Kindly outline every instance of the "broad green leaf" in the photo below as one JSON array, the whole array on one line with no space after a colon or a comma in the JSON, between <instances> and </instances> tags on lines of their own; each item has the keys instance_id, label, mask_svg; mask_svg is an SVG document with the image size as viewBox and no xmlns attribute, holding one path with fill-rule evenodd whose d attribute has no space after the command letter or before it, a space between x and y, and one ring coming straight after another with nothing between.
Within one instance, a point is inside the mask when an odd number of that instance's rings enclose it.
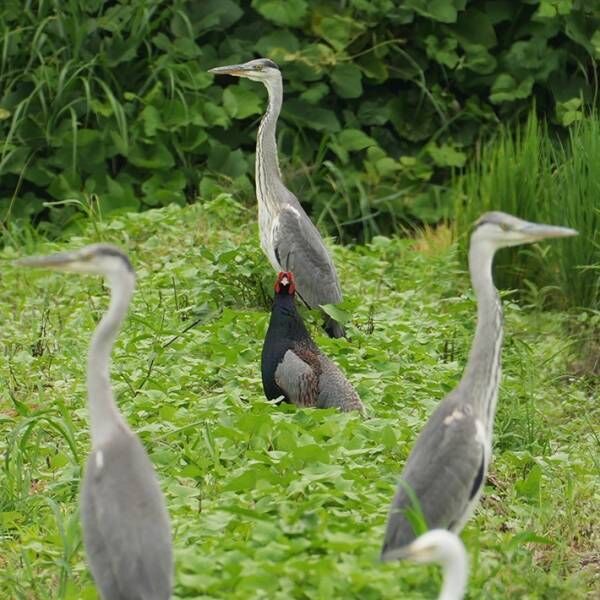
<instances>
[{"instance_id":1,"label":"broad green leaf","mask_svg":"<svg viewBox=\"0 0 600 600\"><path fill-rule=\"evenodd\" d=\"M172 168L175 163L173 156L166 146L162 144L147 144L139 142L134 144L128 156L129 161L133 164L139 167L151 169Z\"/></svg>"},{"instance_id":2,"label":"broad green leaf","mask_svg":"<svg viewBox=\"0 0 600 600\"><path fill-rule=\"evenodd\" d=\"M239 177L247 171L248 165L244 156L241 150L231 150L226 146L219 144L212 147L208 159L208 167L222 175L226 175L230 177Z\"/></svg>"},{"instance_id":3,"label":"broad green leaf","mask_svg":"<svg viewBox=\"0 0 600 600\"><path fill-rule=\"evenodd\" d=\"M497 43L496 34L493 26L486 12L480 11L475 8L471 8L459 15L456 25L452 29L453 33L460 42L469 44L480 45L487 49L494 47Z\"/></svg>"},{"instance_id":4,"label":"broad green leaf","mask_svg":"<svg viewBox=\"0 0 600 600\"><path fill-rule=\"evenodd\" d=\"M316 107L298 98L291 98L284 103L283 110L286 117L306 127L320 131L335 132L340 130L340 124L334 112L328 109Z\"/></svg>"},{"instance_id":5,"label":"broad green leaf","mask_svg":"<svg viewBox=\"0 0 600 600\"><path fill-rule=\"evenodd\" d=\"M362 74L359 68L350 63L343 63L335 66L330 75L334 90L343 98L355 98L360 96L363 90L362 83Z\"/></svg>"},{"instance_id":6,"label":"broad green leaf","mask_svg":"<svg viewBox=\"0 0 600 600\"><path fill-rule=\"evenodd\" d=\"M532 500L536 501L540 499L540 491L542 470L539 465L535 464L531 469L525 478L515 483L515 488L518 494Z\"/></svg>"},{"instance_id":7,"label":"broad green leaf","mask_svg":"<svg viewBox=\"0 0 600 600\"><path fill-rule=\"evenodd\" d=\"M288 53L296 53L300 48L300 44L297 37L291 32L287 30L278 30L262 36L258 41L256 45L256 48L261 55L266 56L272 53L277 54L277 50L283 50Z\"/></svg>"},{"instance_id":8,"label":"broad green leaf","mask_svg":"<svg viewBox=\"0 0 600 600\"><path fill-rule=\"evenodd\" d=\"M279 25L288 26L300 26L306 16L308 8L306 0L286 0L284 3L279 0L252 0L252 7L260 13L266 19Z\"/></svg>"},{"instance_id":9,"label":"broad green leaf","mask_svg":"<svg viewBox=\"0 0 600 600\"><path fill-rule=\"evenodd\" d=\"M326 40L334 47L339 50L343 49L365 29L364 25L358 21L348 16L342 15L333 15L331 16L326 16L319 20L315 21L313 28L315 32Z\"/></svg>"},{"instance_id":10,"label":"broad green leaf","mask_svg":"<svg viewBox=\"0 0 600 600\"><path fill-rule=\"evenodd\" d=\"M142 111L140 115L144 125L144 130L146 135L152 137L156 134L157 130L161 128L162 124L161 115L157 108L151 105L147 105Z\"/></svg>"},{"instance_id":11,"label":"broad green leaf","mask_svg":"<svg viewBox=\"0 0 600 600\"><path fill-rule=\"evenodd\" d=\"M226 88L223 93L223 103L229 115L234 118L243 119L254 114L261 114L264 110L264 102L254 91L239 86L231 86Z\"/></svg>"},{"instance_id":12,"label":"broad green leaf","mask_svg":"<svg viewBox=\"0 0 600 600\"><path fill-rule=\"evenodd\" d=\"M434 161L436 165L444 167L463 167L466 161L466 155L464 152L457 150L450 144L443 144L439 145L431 144L427 146L427 151Z\"/></svg>"},{"instance_id":13,"label":"broad green leaf","mask_svg":"<svg viewBox=\"0 0 600 600\"><path fill-rule=\"evenodd\" d=\"M406 7L411 8L420 14L431 19L445 23L454 23L457 18L457 7L464 8L466 1L459 0L458 2L451 0L406 0Z\"/></svg>"},{"instance_id":14,"label":"broad green leaf","mask_svg":"<svg viewBox=\"0 0 600 600\"><path fill-rule=\"evenodd\" d=\"M534 81L533 77L527 77L522 81L518 83L510 74L504 73L498 76L494 82L491 90L490 99L493 103L498 103L526 98L530 96Z\"/></svg>"},{"instance_id":15,"label":"broad green leaf","mask_svg":"<svg viewBox=\"0 0 600 600\"><path fill-rule=\"evenodd\" d=\"M329 88L326 83L321 82L316 84L310 85L299 97L303 100L311 104L318 104L329 92Z\"/></svg>"},{"instance_id":16,"label":"broad green leaf","mask_svg":"<svg viewBox=\"0 0 600 600\"><path fill-rule=\"evenodd\" d=\"M427 55L438 62L452 69L456 66L459 60L459 57L456 51L458 43L456 39L451 37L446 37L440 42L437 37L433 35L430 35L425 38L425 43L427 51Z\"/></svg>"},{"instance_id":17,"label":"broad green leaf","mask_svg":"<svg viewBox=\"0 0 600 600\"><path fill-rule=\"evenodd\" d=\"M362 131L355 129L345 129L338 134L337 138L341 146L348 151L355 151L362 150L370 146L377 146L376 142Z\"/></svg>"},{"instance_id":18,"label":"broad green leaf","mask_svg":"<svg viewBox=\"0 0 600 600\"><path fill-rule=\"evenodd\" d=\"M351 314L347 311L341 309L335 305L331 304L321 305L322 310L328 315L343 325L344 324L349 322L351 318Z\"/></svg>"},{"instance_id":19,"label":"broad green leaf","mask_svg":"<svg viewBox=\"0 0 600 600\"><path fill-rule=\"evenodd\" d=\"M177 37L184 37L189 35L190 23L193 30L193 34L197 35L215 29L225 30L241 19L244 13L238 2L231 0L203 0L200 2L192 2L186 5L185 12L174 11L174 15L171 21L170 26L171 32Z\"/></svg>"}]
</instances>

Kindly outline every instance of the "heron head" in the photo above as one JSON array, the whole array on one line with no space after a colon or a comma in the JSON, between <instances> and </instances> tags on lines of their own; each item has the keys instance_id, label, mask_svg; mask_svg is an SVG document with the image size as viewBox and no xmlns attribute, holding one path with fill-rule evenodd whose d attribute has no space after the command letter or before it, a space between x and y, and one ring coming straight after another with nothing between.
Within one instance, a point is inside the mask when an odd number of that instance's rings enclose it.
<instances>
[{"instance_id":1,"label":"heron head","mask_svg":"<svg viewBox=\"0 0 600 600\"><path fill-rule=\"evenodd\" d=\"M133 268L126 254L115 246L107 244L92 244L75 251L54 253L50 255L26 257L15 261L15 265L36 268L44 268L68 272L103 275L108 277L124 271L133 273Z\"/></svg>"},{"instance_id":2,"label":"heron head","mask_svg":"<svg viewBox=\"0 0 600 600\"><path fill-rule=\"evenodd\" d=\"M208 71L216 75L221 75L225 74L240 77L244 77L256 81L266 82L281 77L280 71L276 63L269 59L265 58L260 58L243 63L212 68Z\"/></svg>"},{"instance_id":3,"label":"heron head","mask_svg":"<svg viewBox=\"0 0 600 600\"><path fill-rule=\"evenodd\" d=\"M292 272L280 272L277 277L276 282L274 287L276 294L285 294L294 295L296 290L295 280L294 276Z\"/></svg>"},{"instance_id":4,"label":"heron head","mask_svg":"<svg viewBox=\"0 0 600 600\"><path fill-rule=\"evenodd\" d=\"M475 227L472 236L472 240L488 242L496 249L534 242L548 238L553 238L573 236L579 234L576 230L564 227L541 224L523 220L506 213L498 211L484 213L475 223Z\"/></svg>"},{"instance_id":5,"label":"heron head","mask_svg":"<svg viewBox=\"0 0 600 600\"><path fill-rule=\"evenodd\" d=\"M403 559L422 564L428 563L447 564L466 554L463 543L457 535L445 529L432 529L417 538L410 544L394 550L389 551L385 558L386 560L395 559Z\"/></svg>"}]
</instances>

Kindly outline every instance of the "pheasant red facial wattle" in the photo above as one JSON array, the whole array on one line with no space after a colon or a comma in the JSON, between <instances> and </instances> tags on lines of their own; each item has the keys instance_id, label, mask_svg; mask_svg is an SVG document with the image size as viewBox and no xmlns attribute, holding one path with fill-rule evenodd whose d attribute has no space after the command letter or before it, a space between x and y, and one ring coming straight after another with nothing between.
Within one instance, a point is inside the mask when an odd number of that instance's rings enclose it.
<instances>
[{"instance_id":1,"label":"pheasant red facial wattle","mask_svg":"<svg viewBox=\"0 0 600 600\"><path fill-rule=\"evenodd\" d=\"M296 290L295 280L294 276L292 272L280 272L277 277L277 279L274 288L277 294L284 292L287 288L287 293L290 295L294 295Z\"/></svg>"}]
</instances>

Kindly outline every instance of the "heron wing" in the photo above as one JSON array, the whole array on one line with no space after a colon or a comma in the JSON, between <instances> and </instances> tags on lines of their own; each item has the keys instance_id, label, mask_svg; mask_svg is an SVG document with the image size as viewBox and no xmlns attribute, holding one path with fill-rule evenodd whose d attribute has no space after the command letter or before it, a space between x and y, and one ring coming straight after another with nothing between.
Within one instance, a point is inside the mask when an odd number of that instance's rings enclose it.
<instances>
[{"instance_id":1,"label":"heron wing","mask_svg":"<svg viewBox=\"0 0 600 600\"><path fill-rule=\"evenodd\" d=\"M171 533L165 503L152 465L138 438L126 430L114 437L109 444L92 452L88 460L82 494L82 514L85 548L94 578L104 597L113 600L169 600L171 593L172 560Z\"/></svg>"},{"instance_id":2,"label":"heron wing","mask_svg":"<svg viewBox=\"0 0 600 600\"><path fill-rule=\"evenodd\" d=\"M275 224L273 234L275 254L282 270L294 272L297 290L303 301L313 308L323 304L338 303L342 300L342 294L336 270L331 257L317 229L302 209L287 204L281 209Z\"/></svg>"},{"instance_id":3,"label":"heron wing","mask_svg":"<svg viewBox=\"0 0 600 600\"><path fill-rule=\"evenodd\" d=\"M304 361L296 354L292 350L288 350L285 354L283 359L278 366L275 372L275 381L279 388L283 391L290 402L299 406L316 406L318 397L319 387L318 377L311 366Z\"/></svg>"},{"instance_id":4,"label":"heron wing","mask_svg":"<svg viewBox=\"0 0 600 600\"><path fill-rule=\"evenodd\" d=\"M414 509L411 491L416 497L422 514L429 528L453 529L461 522L469 503L475 496L483 483L486 468L484 443L478 436L476 420L467 407L451 400L445 402L435 411L418 438L404 468L390 511L382 553L411 543L416 537L409 513Z\"/></svg>"}]
</instances>

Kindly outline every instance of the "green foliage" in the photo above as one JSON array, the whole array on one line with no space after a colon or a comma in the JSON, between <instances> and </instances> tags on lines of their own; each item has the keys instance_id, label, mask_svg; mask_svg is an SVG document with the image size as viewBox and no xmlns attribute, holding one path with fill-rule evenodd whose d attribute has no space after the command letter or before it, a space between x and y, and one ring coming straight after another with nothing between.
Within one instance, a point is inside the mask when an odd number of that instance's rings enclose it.
<instances>
[{"instance_id":1,"label":"green foliage","mask_svg":"<svg viewBox=\"0 0 600 600\"><path fill-rule=\"evenodd\" d=\"M264 110L265 94L260 84L247 81L214 82L207 68L264 54L280 63L285 77L286 95L279 136L288 182L322 225L343 238L368 238L415 221L436 222L450 211L451 197L446 186L449 174L465 165L474 143L501 122L515 121L536 98L538 109L564 127L581 119L581 107L595 99L594 60L600 56L600 14L595 4L581 0L470 0L407 1L353 0L341 4L330 0L253 0L252 4L237 0L100 2L28 3L6 0L0 9L0 215L3 221L19 218L49 221L54 234L68 226L80 206L97 205L103 214L214 197L225 184L243 200L252 202L251 178L256 117ZM74 199L80 203L49 207L48 202Z\"/></svg>"},{"instance_id":2,"label":"green foliage","mask_svg":"<svg viewBox=\"0 0 600 600\"><path fill-rule=\"evenodd\" d=\"M600 310L600 172L597 167L600 162L600 118L593 114L584 119L575 121L564 141L549 133L548 128L532 115L526 125L513 134L506 128L501 129L496 139L482 149L478 157L467 170L466 175L457 182L455 208L456 228L466 251L469 229L476 218L485 210L502 210L532 221L568 226L580 231L578 236L543 246L517 248L504 252L496 260L496 279L502 287L529 288L529 293L541 290L543 300L552 302L556 306Z\"/></svg>"},{"instance_id":3,"label":"green foliage","mask_svg":"<svg viewBox=\"0 0 600 600\"><path fill-rule=\"evenodd\" d=\"M1 253L0 312L4 315L0 369L0 598L95 600L97 596L83 553L77 504L83 466L89 448L84 359L91 333L108 302L108 292L98 278L48 272L19 271L7 264L19 255L77 248L88 242L109 241L128 249L138 276L137 291L114 352L112 374L120 408L149 451L165 492L173 526L176 562L174 598L275 599L425 600L436 596L440 581L434 570L408 564L382 564L377 560L388 510L398 476L417 434L441 397L457 384L474 330L474 299L455 249L378 236L368 246L332 248L344 283L351 341L329 339L321 333L319 313L304 315L317 342L345 371L368 407L369 418L327 410L300 410L288 405L274 406L264 400L260 380L260 352L269 317L259 290L262 280L273 284L274 274L256 247L256 226L248 227L248 211L223 193L214 200L181 209L175 206L114 219L94 220L83 234L61 245L15 235ZM471 557L470 598L564 598L584 600L597 582L594 564L596 553L598 439L593 429L600 418L596 383L565 375L578 339L565 335L560 313L527 313L506 298L504 364L493 460L481 506L462 534Z\"/></svg>"}]
</instances>

